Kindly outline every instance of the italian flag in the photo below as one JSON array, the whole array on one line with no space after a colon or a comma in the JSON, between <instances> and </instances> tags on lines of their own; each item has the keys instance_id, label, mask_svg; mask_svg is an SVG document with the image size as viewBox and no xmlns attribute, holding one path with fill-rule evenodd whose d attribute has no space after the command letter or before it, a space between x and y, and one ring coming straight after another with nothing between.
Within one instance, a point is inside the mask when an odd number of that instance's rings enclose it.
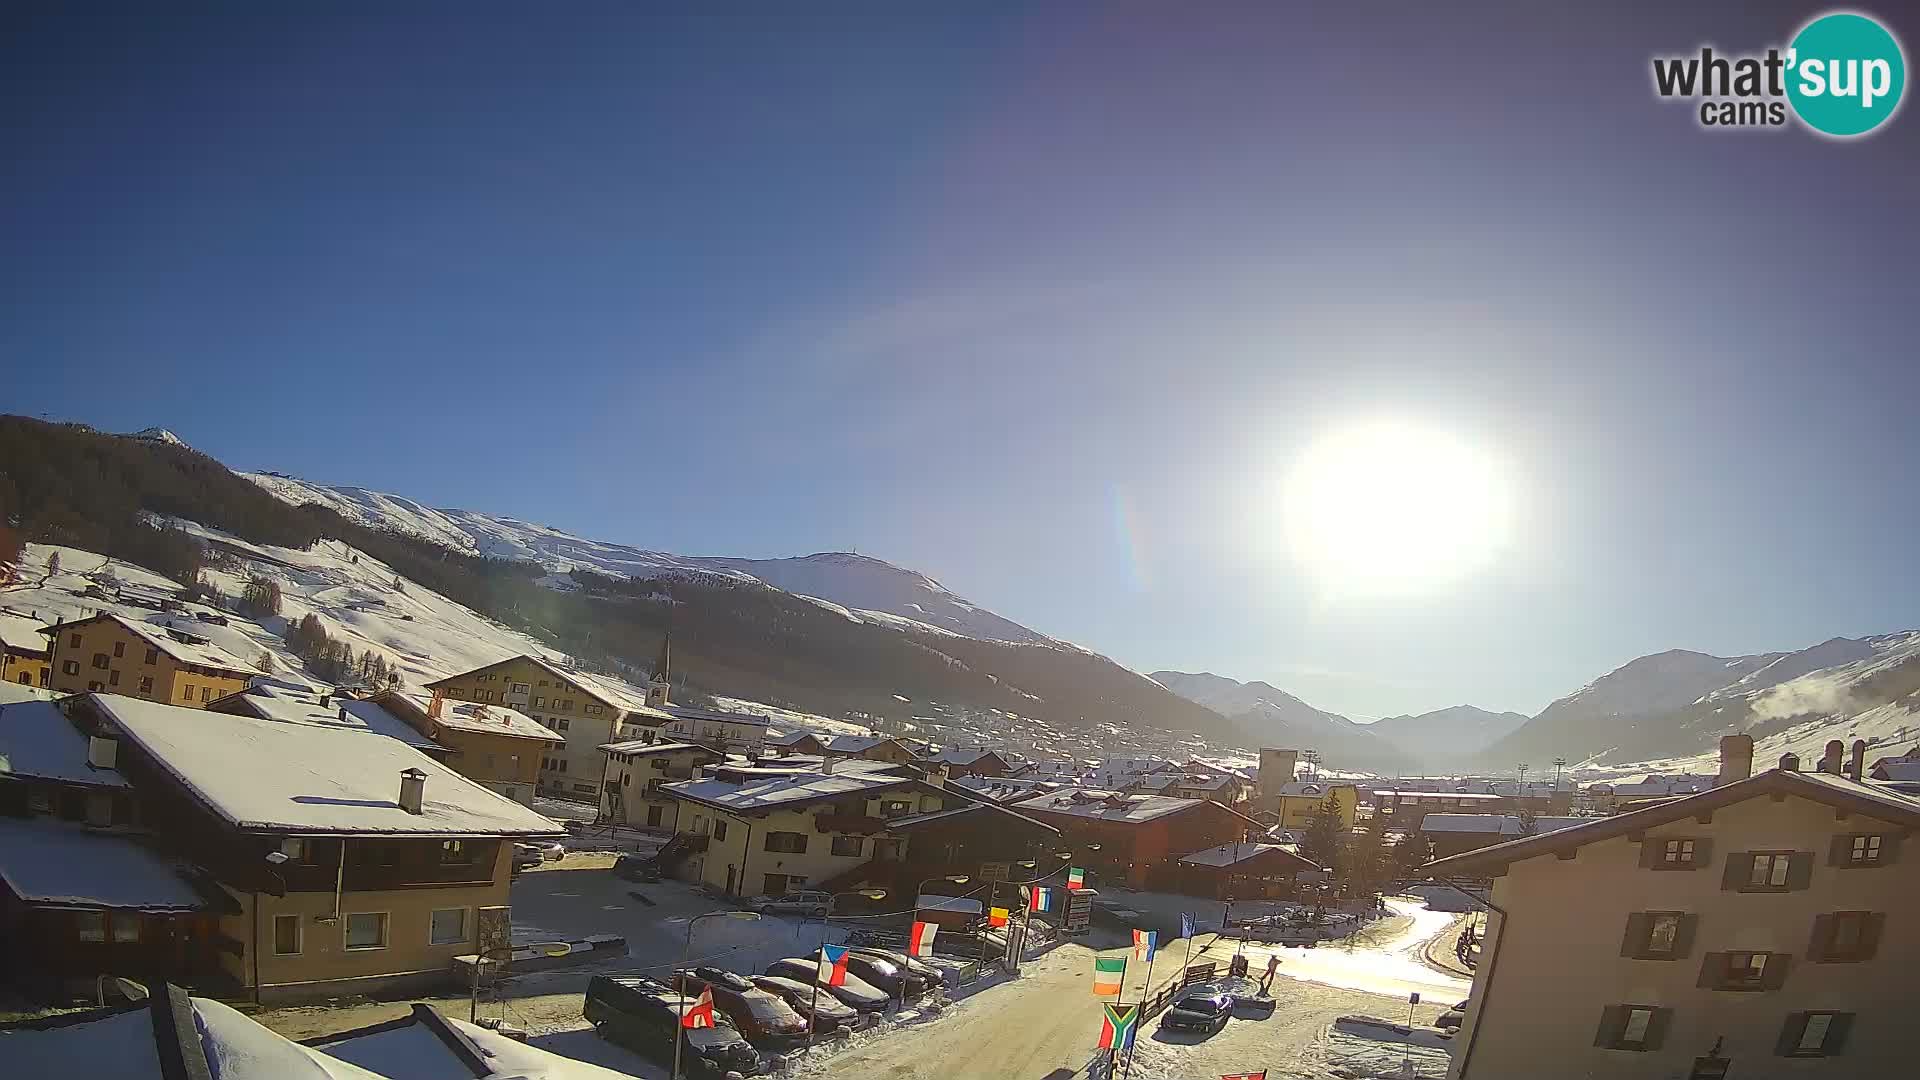
<instances>
[{"instance_id":1,"label":"italian flag","mask_svg":"<svg viewBox=\"0 0 1920 1080\"><path fill-rule=\"evenodd\" d=\"M1066 887L1070 890L1079 890L1085 888L1085 872L1083 868L1073 867L1069 869Z\"/></svg>"},{"instance_id":2,"label":"italian flag","mask_svg":"<svg viewBox=\"0 0 1920 1080\"><path fill-rule=\"evenodd\" d=\"M1125 954L1118 956L1097 956L1094 963L1093 992L1096 996L1118 995L1122 990L1127 962Z\"/></svg>"},{"instance_id":3,"label":"italian flag","mask_svg":"<svg viewBox=\"0 0 1920 1080\"><path fill-rule=\"evenodd\" d=\"M933 943L938 927L934 922L917 921L913 923L908 944L907 955L915 957L928 956L932 955Z\"/></svg>"},{"instance_id":4,"label":"italian flag","mask_svg":"<svg viewBox=\"0 0 1920 1080\"><path fill-rule=\"evenodd\" d=\"M1122 1051L1128 1049L1132 1044L1139 1017L1139 1004L1121 1006L1103 1005L1103 1023L1098 1047Z\"/></svg>"}]
</instances>

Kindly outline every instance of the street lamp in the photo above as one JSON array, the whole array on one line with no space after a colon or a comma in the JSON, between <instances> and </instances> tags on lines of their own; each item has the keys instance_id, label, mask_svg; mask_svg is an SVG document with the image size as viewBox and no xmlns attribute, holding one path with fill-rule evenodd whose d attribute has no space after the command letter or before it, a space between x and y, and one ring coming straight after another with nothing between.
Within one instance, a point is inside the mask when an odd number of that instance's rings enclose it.
<instances>
[{"instance_id":1,"label":"street lamp","mask_svg":"<svg viewBox=\"0 0 1920 1080\"><path fill-rule=\"evenodd\" d=\"M671 1080L679 1080L682 1046L685 1040L684 1021L685 996L681 974L689 958L695 925L702 920L712 918L722 918L746 921L756 921L762 918L758 912L739 910L699 913L688 920L686 938L680 963L674 969L674 985L680 1008L675 1017L676 1029Z\"/></svg>"}]
</instances>

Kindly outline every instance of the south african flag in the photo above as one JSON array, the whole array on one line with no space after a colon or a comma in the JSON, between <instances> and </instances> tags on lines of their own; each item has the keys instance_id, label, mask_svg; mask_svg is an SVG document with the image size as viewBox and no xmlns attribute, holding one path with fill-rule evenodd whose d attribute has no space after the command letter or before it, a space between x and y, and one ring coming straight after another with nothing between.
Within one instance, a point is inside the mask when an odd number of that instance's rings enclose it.
<instances>
[{"instance_id":1,"label":"south african flag","mask_svg":"<svg viewBox=\"0 0 1920 1080\"><path fill-rule=\"evenodd\" d=\"M1103 1024L1098 1047L1104 1049L1111 1048L1117 1052L1126 1050L1131 1046L1137 1027L1139 1016L1139 1004L1119 1006L1109 1004L1103 1006Z\"/></svg>"}]
</instances>

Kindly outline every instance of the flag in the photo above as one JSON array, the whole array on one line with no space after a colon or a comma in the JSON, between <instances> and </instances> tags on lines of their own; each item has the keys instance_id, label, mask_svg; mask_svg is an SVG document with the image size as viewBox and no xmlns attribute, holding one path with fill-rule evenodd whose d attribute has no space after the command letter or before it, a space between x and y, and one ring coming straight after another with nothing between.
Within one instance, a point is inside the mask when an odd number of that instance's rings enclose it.
<instances>
[{"instance_id":1,"label":"flag","mask_svg":"<svg viewBox=\"0 0 1920 1080\"><path fill-rule=\"evenodd\" d=\"M1031 888L1030 903L1030 910L1038 912L1047 912L1052 910L1053 901L1052 890L1038 886Z\"/></svg>"},{"instance_id":2,"label":"flag","mask_svg":"<svg viewBox=\"0 0 1920 1080\"><path fill-rule=\"evenodd\" d=\"M1079 890L1085 887L1085 872L1083 868L1071 867L1069 869L1066 886L1070 890Z\"/></svg>"},{"instance_id":3,"label":"flag","mask_svg":"<svg viewBox=\"0 0 1920 1080\"><path fill-rule=\"evenodd\" d=\"M1181 937L1186 938L1191 938L1195 936L1195 926L1193 916L1189 913L1183 912L1181 916Z\"/></svg>"},{"instance_id":4,"label":"flag","mask_svg":"<svg viewBox=\"0 0 1920 1080\"><path fill-rule=\"evenodd\" d=\"M928 956L932 954L934 940L938 927L934 922L917 921L913 923L908 946L907 955L915 957Z\"/></svg>"},{"instance_id":5,"label":"flag","mask_svg":"<svg viewBox=\"0 0 1920 1080\"><path fill-rule=\"evenodd\" d=\"M1136 959L1146 962L1152 962L1157 949L1157 931L1142 931L1137 929L1133 931L1134 953Z\"/></svg>"},{"instance_id":6,"label":"flag","mask_svg":"<svg viewBox=\"0 0 1920 1080\"><path fill-rule=\"evenodd\" d=\"M846 983L849 951L847 947L822 944L819 961L817 981L826 986L840 986Z\"/></svg>"},{"instance_id":7,"label":"flag","mask_svg":"<svg viewBox=\"0 0 1920 1080\"><path fill-rule=\"evenodd\" d=\"M989 926L994 927L1003 927L1008 924L1010 917L1010 912L1008 908L1000 907L994 907L989 909Z\"/></svg>"},{"instance_id":8,"label":"flag","mask_svg":"<svg viewBox=\"0 0 1920 1080\"><path fill-rule=\"evenodd\" d=\"M682 1014L681 1026L688 1029L711 1028L715 1027L714 1005L710 988L703 989L697 1001Z\"/></svg>"},{"instance_id":9,"label":"flag","mask_svg":"<svg viewBox=\"0 0 1920 1080\"><path fill-rule=\"evenodd\" d=\"M1122 989L1127 961L1126 956L1096 956L1094 964L1094 974L1093 991L1096 996L1118 995Z\"/></svg>"},{"instance_id":10,"label":"flag","mask_svg":"<svg viewBox=\"0 0 1920 1080\"><path fill-rule=\"evenodd\" d=\"M1223 1075L1221 1080L1266 1080L1268 1071L1264 1070L1239 1074L1233 1074Z\"/></svg>"},{"instance_id":11,"label":"flag","mask_svg":"<svg viewBox=\"0 0 1920 1080\"><path fill-rule=\"evenodd\" d=\"M1139 1004L1119 1006L1103 1005L1103 1024L1098 1047L1104 1049L1110 1048L1116 1051L1123 1051L1131 1047L1139 1016Z\"/></svg>"}]
</instances>

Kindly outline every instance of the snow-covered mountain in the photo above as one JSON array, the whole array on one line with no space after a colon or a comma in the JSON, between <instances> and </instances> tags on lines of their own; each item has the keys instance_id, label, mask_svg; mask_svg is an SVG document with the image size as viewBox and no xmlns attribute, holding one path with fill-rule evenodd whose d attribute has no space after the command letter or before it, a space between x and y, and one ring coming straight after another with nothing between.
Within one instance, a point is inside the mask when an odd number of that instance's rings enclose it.
<instances>
[{"instance_id":1,"label":"snow-covered mountain","mask_svg":"<svg viewBox=\"0 0 1920 1080\"><path fill-rule=\"evenodd\" d=\"M1525 714L1514 712L1493 712L1465 704L1420 714L1385 717L1367 726L1369 731L1392 742L1422 764L1456 764L1470 759L1496 741L1518 729L1530 720Z\"/></svg>"},{"instance_id":2,"label":"snow-covered mountain","mask_svg":"<svg viewBox=\"0 0 1920 1080\"><path fill-rule=\"evenodd\" d=\"M1209 672L1194 673L1161 670L1147 676L1174 693L1233 720L1246 735L1262 745L1320 751L1322 762L1332 768L1383 771L1409 767L1410 759L1392 743L1344 716L1317 708L1263 681L1241 682Z\"/></svg>"},{"instance_id":3,"label":"snow-covered mountain","mask_svg":"<svg viewBox=\"0 0 1920 1080\"><path fill-rule=\"evenodd\" d=\"M432 508L401 496L353 487L327 487L277 473L241 474L291 504L319 503L361 524L407 533L462 552L541 563L557 576L581 568L619 576L644 577L696 573L756 581L821 602L855 620L901 629L932 630L987 640L1057 644L1050 638L962 598L928 576L867 556L848 553L823 553L779 560L689 556L588 539L535 523L468 510Z\"/></svg>"},{"instance_id":4,"label":"snow-covered mountain","mask_svg":"<svg viewBox=\"0 0 1920 1080\"><path fill-rule=\"evenodd\" d=\"M1709 757L1720 734L1746 731L1758 740L1757 763L1790 750L1816 752L1829 738L1867 738L1877 746L1913 737L1920 708L1920 632L1911 631L1861 639L1835 638L1803 650L1728 658L1677 650L1638 658L1552 704L1514 733L1492 745L1480 758L1486 763L1543 762L1559 755L1576 762L1610 763Z\"/></svg>"}]
</instances>

